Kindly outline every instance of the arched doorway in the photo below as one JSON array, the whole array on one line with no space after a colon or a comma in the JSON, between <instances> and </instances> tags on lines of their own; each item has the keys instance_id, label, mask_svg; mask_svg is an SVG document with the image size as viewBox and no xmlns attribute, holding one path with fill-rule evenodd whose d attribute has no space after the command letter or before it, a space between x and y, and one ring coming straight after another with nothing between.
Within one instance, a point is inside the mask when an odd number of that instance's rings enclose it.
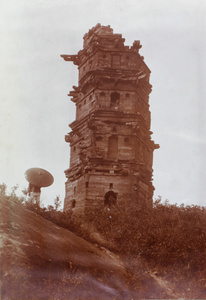
<instances>
[{"instance_id":1,"label":"arched doorway","mask_svg":"<svg viewBox=\"0 0 206 300\"><path fill-rule=\"evenodd\" d=\"M110 206L118 204L117 203L117 194L112 191L108 191L105 195L104 199L104 203L106 206Z\"/></svg>"}]
</instances>

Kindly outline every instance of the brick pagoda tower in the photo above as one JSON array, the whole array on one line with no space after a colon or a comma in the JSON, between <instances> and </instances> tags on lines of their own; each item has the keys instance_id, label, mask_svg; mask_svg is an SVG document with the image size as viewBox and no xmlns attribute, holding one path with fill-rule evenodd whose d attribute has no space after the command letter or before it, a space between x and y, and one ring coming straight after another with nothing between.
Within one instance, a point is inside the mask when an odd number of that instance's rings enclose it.
<instances>
[{"instance_id":1,"label":"brick pagoda tower","mask_svg":"<svg viewBox=\"0 0 206 300\"><path fill-rule=\"evenodd\" d=\"M152 206L153 190L152 178L153 150L160 147L151 140L149 102L149 95L151 91L151 86L149 82L150 71L139 52L141 46L139 41L135 41L131 47L125 45L121 34L114 34L110 26L102 26L98 24L85 35L83 49L75 55L61 55L65 61L71 61L78 66L79 74L79 82L78 87L74 86L69 95L76 106L76 120L70 124L71 132L65 136L65 140L70 143L71 150L70 161L70 168L65 171L67 177L64 210L71 210L75 213L85 213L95 207L102 209L106 206L118 205L120 203L127 206L135 205L140 209L145 209Z\"/></svg>"}]
</instances>

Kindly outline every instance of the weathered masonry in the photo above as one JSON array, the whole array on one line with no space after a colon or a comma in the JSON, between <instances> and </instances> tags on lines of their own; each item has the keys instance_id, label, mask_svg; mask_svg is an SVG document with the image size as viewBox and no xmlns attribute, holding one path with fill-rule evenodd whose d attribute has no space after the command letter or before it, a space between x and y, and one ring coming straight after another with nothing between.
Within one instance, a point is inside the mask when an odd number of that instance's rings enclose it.
<instances>
[{"instance_id":1,"label":"weathered masonry","mask_svg":"<svg viewBox=\"0 0 206 300\"><path fill-rule=\"evenodd\" d=\"M79 74L79 83L77 87L73 85L73 90L68 94L76 105L76 120L70 124L71 132L65 136L65 140L70 143L71 150L70 161L70 168L65 171L67 177L64 210L71 210L75 213L85 213L95 207L102 209L107 206L122 204L128 206L135 205L140 209L151 207L154 187L152 181L153 150L160 147L151 140L149 101L149 95L151 91L151 86L149 82L150 71L139 52L141 46L139 41L135 41L131 47L125 45L121 34L114 34L110 26L102 26L98 24L84 36L84 48L75 55L61 55L65 61L71 61L78 66Z\"/></svg>"}]
</instances>

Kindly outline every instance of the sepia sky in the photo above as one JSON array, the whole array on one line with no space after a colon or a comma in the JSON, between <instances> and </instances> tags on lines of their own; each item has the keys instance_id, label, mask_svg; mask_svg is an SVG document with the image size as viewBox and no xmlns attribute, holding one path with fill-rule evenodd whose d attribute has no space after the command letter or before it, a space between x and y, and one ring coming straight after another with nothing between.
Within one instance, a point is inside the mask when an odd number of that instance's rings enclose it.
<instances>
[{"instance_id":1,"label":"sepia sky","mask_svg":"<svg viewBox=\"0 0 206 300\"><path fill-rule=\"evenodd\" d=\"M1 0L0 23L0 101L1 105L0 114L0 183L5 182L9 187L19 184L20 190L28 185L23 173L29 168L34 167L45 168L53 174L55 181L51 187L42 189L42 201L45 206L52 203L58 194L63 202L64 196L65 171L69 166L69 145L64 140L64 135L70 131L68 126L75 118L75 106L67 95L74 85L78 85L78 67L61 59L60 54L76 54L83 46L83 35L96 24L111 25L115 33L121 33L126 40L125 44L131 46L134 40L140 40L142 47L140 52L151 71L151 82L153 89L150 98L153 138L155 142L160 144L160 149L154 151L154 175L155 197L159 195L173 203L184 204L206 205L206 48L206 0L180 0L44 0Z\"/></svg>"}]
</instances>

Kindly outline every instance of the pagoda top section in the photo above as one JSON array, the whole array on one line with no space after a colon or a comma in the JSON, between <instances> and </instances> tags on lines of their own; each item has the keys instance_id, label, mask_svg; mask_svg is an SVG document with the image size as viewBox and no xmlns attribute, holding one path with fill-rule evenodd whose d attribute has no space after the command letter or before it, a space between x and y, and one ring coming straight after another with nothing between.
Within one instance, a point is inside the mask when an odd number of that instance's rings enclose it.
<instances>
[{"instance_id":1,"label":"pagoda top section","mask_svg":"<svg viewBox=\"0 0 206 300\"><path fill-rule=\"evenodd\" d=\"M99 22L98 24L91 29L90 29L88 33L85 34L83 38L84 40L84 44L83 46L84 48L88 46L89 42L92 40L95 35L111 35L109 36L113 35L113 29L109 26L111 25L106 26L102 26Z\"/></svg>"},{"instance_id":2,"label":"pagoda top section","mask_svg":"<svg viewBox=\"0 0 206 300\"><path fill-rule=\"evenodd\" d=\"M79 66L83 62L83 58L85 55L88 57L93 53L98 50L105 51L111 51L115 52L115 51L139 53L139 49L142 47L139 40L134 41L132 46L131 47L127 46L124 45L125 39L121 37L123 36L120 34L115 34L114 35L113 30L110 26L111 25L105 26L104 26L98 23L97 25L88 31L89 32L84 35L83 49L78 52L77 54L73 55L67 55L65 54L60 56L66 61L73 61L74 64Z\"/></svg>"}]
</instances>

